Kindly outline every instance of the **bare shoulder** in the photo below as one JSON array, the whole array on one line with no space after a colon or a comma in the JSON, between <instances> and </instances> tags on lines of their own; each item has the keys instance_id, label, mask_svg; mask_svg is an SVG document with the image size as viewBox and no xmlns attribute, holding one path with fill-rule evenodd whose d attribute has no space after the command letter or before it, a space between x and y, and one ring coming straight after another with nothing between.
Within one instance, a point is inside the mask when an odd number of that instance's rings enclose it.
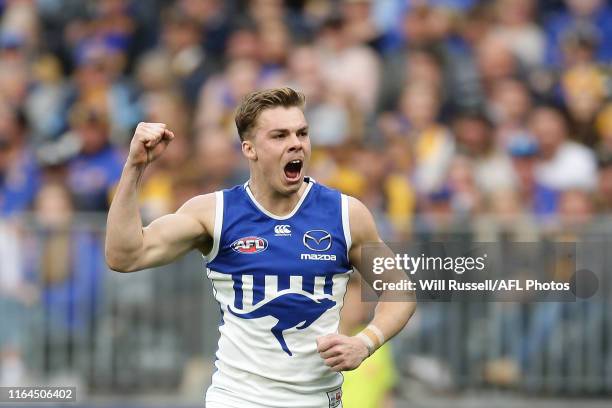
<instances>
[{"instance_id":1,"label":"bare shoulder","mask_svg":"<svg viewBox=\"0 0 612 408\"><path fill-rule=\"evenodd\" d=\"M348 196L349 221L351 234L353 245L360 245L366 242L379 242L380 240L374 219L369 209L359 200L353 197Z\"/></svg>"},{"instance_id":2,"label":"bare shoulder","mask_svg":"<svg viewBox=\"0 0 612 408\"><path fill-rule=\"evenodd\" d=\"M184 215L192 217L201 223L205 227L207 231L212 231L214 228L214 223L216 207L216 193L208 193L193 197L184 203L176 212L178 214Z\"/></svg>"},{"instance_id":3,"label":"bare shoulder","mask_svg":"<svg viewBox=\"0 0 612 408\"><path fill-rule=\"evenodd\" d=\"M355 217L356 219L360 216L372 216L369 210L360 200L356 198L351 196L347 196L349 205L349 214L351 218Z\"/></svg>"},{"instance_id":4,"label":"bare shoulder","mask_svg":"<svg viewBox=\"0 0 612 408\"><path fill-rule=\"evenodd\" d=\"M208 193L193 197L184 203L177 211L177 212L186 214L205 211L213 211L214 214L216 202L216 193Z\"/></svg>"}]
</instances>

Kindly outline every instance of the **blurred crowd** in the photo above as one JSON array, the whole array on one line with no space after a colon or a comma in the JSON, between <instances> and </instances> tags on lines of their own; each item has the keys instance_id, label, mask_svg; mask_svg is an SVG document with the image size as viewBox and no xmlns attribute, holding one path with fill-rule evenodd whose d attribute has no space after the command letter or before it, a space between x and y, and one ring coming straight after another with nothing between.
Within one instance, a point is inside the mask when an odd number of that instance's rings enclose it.
<instances>
[{"instance_id":1,"label":"blurred crowd","mask_svg":"<svg viewBox=\"0 0 612 408\"><path fill-rule=\"evenodd\" d=\"M120 174L131 135L138 121L166 122L178 137L166 154L147 171L141 198L144 218L149 219L173 211L190 196L243 182L248 176L233 122L233 110L243 96L254 89L288 85L305 92L314 153L310 173L314 178L362 199L379 219L384 237L398 239L437 223L489 214L507 218L519 213L529 215L536 225L551 226L562 216L589 217L612 208L612 112L609 63L612 59L612 7L604 0L537 1L533 0L336 0L244 0L159 0L143 2L128 0L2 0L0 8L0 217L10 217L25 211L105 212Z\"/></svg>"},{"instance_id":2,"label":"blurred crowd","mask_svg":"<svg viewBox=\"0 0 612 408\"><path fill-rule=\"evenodd\" d=\"M132 133L139 121L164 122L178 136L163 155L146 172L140 199L145 222L175 210L190 197L247 181L248 173L233 120L234 109L243 96L256 89L290 85L306 94L313 154L309 175L362 200L374 213L384 239L397 240L458 223L474 224L485 216L493 216L516 240L529 240L538 231L578 230L612 209L612 2L604 0L183 0L0 0L0 221L11 221L32 213L40 234L16 243L14 232L0 222L0 302L5 311L16 305L7 301L7 292L21 304L40 298L55 328L76 330L92 325L104 266L100 239L77 228L68 230L78 213L105 213L123 166ZM4 376L19 376L19 350L0 350ZM28 273L45 284L45 293L37 294L18 281ZM496 240L491 223L479 229L481 239ZM5 329L0 344L19 344L22 339L12 336ZM5 327L19 327L18 318Z\"/></svg>"}]
</instances>

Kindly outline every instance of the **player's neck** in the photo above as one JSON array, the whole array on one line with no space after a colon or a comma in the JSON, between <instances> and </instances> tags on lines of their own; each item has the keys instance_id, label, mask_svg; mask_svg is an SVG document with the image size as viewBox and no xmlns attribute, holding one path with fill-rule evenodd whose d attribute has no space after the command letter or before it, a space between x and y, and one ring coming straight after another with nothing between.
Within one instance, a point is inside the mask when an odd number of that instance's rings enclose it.
<instances>
[{"instance_id":1,"label":"player's neck","mask_svg":"<svg viewBox=\"0 0 612 408\"><path fill-rule=\"evenodd\" d=\"M248 183L248 187L256 201L267 211L277 216L285 216L291 213L295 208L306 189L308 184L303 182L298 191L292 194L288 195L281 194L274 190L266 183L259 183L256 177L251 177Z\"/></svg>"}]
</instances>

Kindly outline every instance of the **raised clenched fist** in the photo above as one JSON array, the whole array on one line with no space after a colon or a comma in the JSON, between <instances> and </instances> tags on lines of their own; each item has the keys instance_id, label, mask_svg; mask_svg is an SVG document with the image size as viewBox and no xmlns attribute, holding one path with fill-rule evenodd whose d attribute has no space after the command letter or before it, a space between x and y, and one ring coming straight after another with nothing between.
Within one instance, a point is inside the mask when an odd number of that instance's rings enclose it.
<instances>
[{"instance_id":1,"label":"raised clenched fist","mask_svg":"<svg viewBox=\"0 0 612 408\"><path fill-rule=\"evenodd\" d=\"M172 131L168 130L166 124L162 123L154 123L140 122L137 127L130 145L130 149L128 157L128 162L137 166L146 165L152 162L161 155L168 145L175 137Z\"/></svg>"}]
</instances>

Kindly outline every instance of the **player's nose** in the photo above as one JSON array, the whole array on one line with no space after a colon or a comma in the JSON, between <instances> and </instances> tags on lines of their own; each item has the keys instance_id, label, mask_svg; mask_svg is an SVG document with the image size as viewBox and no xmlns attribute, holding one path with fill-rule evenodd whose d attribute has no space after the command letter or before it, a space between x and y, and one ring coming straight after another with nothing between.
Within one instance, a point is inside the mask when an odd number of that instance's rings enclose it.
<instances>
[{"instance_id":1,"label":"player's nose","mask_svg":"<svg viewBox=\"0 0 612 408\"><path fill-rule=\"evenodd\" d=\"M290 137L288 138L289 148L290 151L298 151L302 149L302 142L296 133L291 133Z\"/></svg>"}]
</instances>

